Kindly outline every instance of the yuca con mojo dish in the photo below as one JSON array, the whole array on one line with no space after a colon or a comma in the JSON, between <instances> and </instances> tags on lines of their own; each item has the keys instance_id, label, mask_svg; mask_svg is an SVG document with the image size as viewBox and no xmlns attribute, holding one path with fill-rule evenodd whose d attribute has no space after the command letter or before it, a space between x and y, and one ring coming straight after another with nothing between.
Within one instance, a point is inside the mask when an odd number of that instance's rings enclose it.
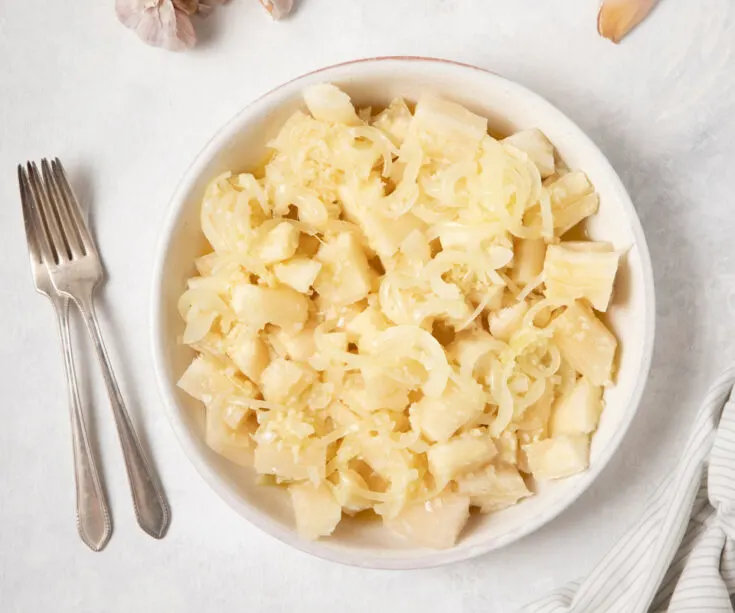
<instances>
[{"instance_id":1,"label":"yuca con mojo dish","mask_svg":"<svg viewBox=\"0 0 735 613\"><path fill-rule=\"evenodd\" d=\"M195 261L199 276L191 278L178 306L186 325L182 340L198 353L178 384L206 406L206 444L229 460L257 471L264 485L288 487L300 535L310 540L331 534L343 516L371 510L386 527L420 545L441 549L454 545L473 507L490 514L532 496L537 482L567 477L588 468L590 439L603 409L603 388L612 382L617 341L597 315L609 306L620 255L609 242L563 241L564 234L598 210L599 197L583 172L563 167L543 132L531 128L499 141L488 135L487 120L452 102L426 94L412 109L400 98L375 115L370 107L356 111L347 95L332 84L320 84L304 91L305 111L292 114L271 144L265 165L251 173L221 175L210 182L201 204L201 227L213 250Z\"/></svg>"}]
</instances>

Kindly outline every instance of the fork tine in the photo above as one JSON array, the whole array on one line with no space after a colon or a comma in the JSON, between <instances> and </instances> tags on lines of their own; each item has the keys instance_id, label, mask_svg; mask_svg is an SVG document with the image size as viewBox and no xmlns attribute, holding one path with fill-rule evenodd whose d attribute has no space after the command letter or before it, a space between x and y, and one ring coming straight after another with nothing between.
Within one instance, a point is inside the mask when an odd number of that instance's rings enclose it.
<instances>
[{"instance_id":1,"label":"fork tine","mask_svg":"<svg viewBox=\"0 0 735 613\"><path fill-rule=\"evenodd\" d=\"M66 202L66 197L63 193L48 161L44 158L41 163L43 179L50 199L54 204L58 215L58 219L61 225L61 230L72 257L82 257L85 253L82 247L76 225L70 217L69 207Z\"/></svg>"},{"instance_id":2,"label":"fork tine","mask_svg":"<svg viewBox=\"0 0 735 613\"><path fill-rule=\"evenodd\" d=\"M63 200L70 218L73 221L85 252L88 254L97 254L97 249L86 222L82 214L81 208L77 198L72 189L63 166L59 158L55 158L51 163L54 176L56 180L56 185L64 196Z\"/></svg>"},{"instance_id":3,"label":"fork tine","mask_svg":"<svg viewBox=\"0 0 735 613\"><path fill-rule=\"evenodd\" d=\"M17 169L24 225L31 262L36 263L42 263L41 254L36 240L35 231L35 226L32 215L30 194L28 192L27 180L22 166L18 165Z\"/></svg>"},{"instance_id":4,"label":"fork tine","mask_svg":"<svg viewBox=\"0 0 735 613\"><path fill-rule=\"evenodd\" d=\"M70 260L65 243L58 224L57 217L53 204L50 201L44 185L41 179L37 166L34 162L29 162L27 166L30 180L29 182L36 206L40 213L42 220L42 227L46 230L46 234L50 242L53 252L51 263L62 263Z\"/></svg>"},{"instance_id":5,"label":"fork tine","mask_svg":"<svg viewBox=\"0 0 735 613\"><path fill-rule=\"evenodd\" d=\"M53 262L54 258L52 249L42 225L38 208L32 192L28 175L22 165L18 165L18 179L19 183L24 224L29 251L31 258L34 263Z\"/></svg>"}]
</instances>

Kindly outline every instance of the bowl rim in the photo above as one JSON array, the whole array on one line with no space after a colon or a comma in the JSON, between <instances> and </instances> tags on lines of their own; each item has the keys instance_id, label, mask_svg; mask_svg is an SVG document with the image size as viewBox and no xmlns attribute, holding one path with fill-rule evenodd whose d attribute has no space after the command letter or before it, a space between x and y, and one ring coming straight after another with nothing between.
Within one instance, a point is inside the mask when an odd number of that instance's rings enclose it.
<instances>
[{"instance_id":1,"label":"bowl rim","mask_svg":"<svg viewBox=\"0 0 735 613\"><path fill-rule=\"evenodd\" d=\"M285 82L258 97L231 116L204 146L183 174L169 202L156 246L149 314L154 371L158 389L168 421L186 457L211 489L235 511L265 533L298 550L324 560L367 569L412 570L432 568L470 559L501 548L536 531L556 518L578 500L606 467L617 451L639 409L651 366L655 334L655 294L653 270L648 246L639 217L624 185L607 157L576 123L544 97L516 82L484 68L448 59L422 56L377 56L341 62L310 71ZM424 556L386 557L325 546L318 541L305 541L232 493L215 470L209 466L197 449L189 431L180 417L180 409L172 389L174 385L167 377L162 334L163 285L164 265L175 225L183 207L184 199L206 165L232 135L234 127L279 90L312 76L355 65L373 64L379 62L427 63L453 66L459 70L474 71L483 78L496 79L525 98L547 107L548 111L567 126L575 140L595 150L620 198L620 204L625 211L638 249L641 263L645 298L644 333L640 367L626 410L614 435L595 464L582 474L578 484L556 503L519 529L469 547L427 552Z\"/></svg>"}]
</instances>

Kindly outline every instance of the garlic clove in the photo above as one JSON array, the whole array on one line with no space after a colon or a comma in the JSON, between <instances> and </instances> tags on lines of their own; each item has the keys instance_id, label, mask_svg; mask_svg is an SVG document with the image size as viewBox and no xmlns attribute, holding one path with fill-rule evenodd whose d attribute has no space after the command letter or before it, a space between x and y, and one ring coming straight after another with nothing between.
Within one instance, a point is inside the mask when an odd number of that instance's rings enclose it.
<instances>
[{"instance_id":1,"label":"garlic clove","mask_svg":"<svg viewBox=\"0 0 735 613\"><path fill-rule=\"evenodd\" d=\"M293 8L294 0L260 0L261 3L271 15L276 20L283 18L291 12Z\"/></svg>"},{"instance_id":2,"label":"garlic clove","mask_svg":"<svg viewBox=\"0 0 735 613\"><path fill-rule=\"evenodd\" d=\"M647 16L659 0L603 0L598 16L598 30L599 34L617 44Z\"/></svg>"}]
</instances>

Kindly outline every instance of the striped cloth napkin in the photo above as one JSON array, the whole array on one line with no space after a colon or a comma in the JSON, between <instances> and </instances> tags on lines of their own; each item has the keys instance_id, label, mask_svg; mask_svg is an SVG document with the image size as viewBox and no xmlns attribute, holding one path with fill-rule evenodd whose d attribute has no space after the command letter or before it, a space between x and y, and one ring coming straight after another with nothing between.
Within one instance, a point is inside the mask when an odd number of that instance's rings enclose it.
<instances>
[{"instance_id":1,"label":"striped cloth napkin","mask_svg":"<svg viewBox=\"0 0 735 613\"><path fill-rule=\"evenodd\" d=\"M729 594L735 593L735 394L731 397L735 380L735 367L731 367L720 376L709 390L698 414L695 426L674 472L656 489L639 520L603 558L587 578L572 583L521 609L521 613L734 613Z\"/></svg>"}]
</instances>

